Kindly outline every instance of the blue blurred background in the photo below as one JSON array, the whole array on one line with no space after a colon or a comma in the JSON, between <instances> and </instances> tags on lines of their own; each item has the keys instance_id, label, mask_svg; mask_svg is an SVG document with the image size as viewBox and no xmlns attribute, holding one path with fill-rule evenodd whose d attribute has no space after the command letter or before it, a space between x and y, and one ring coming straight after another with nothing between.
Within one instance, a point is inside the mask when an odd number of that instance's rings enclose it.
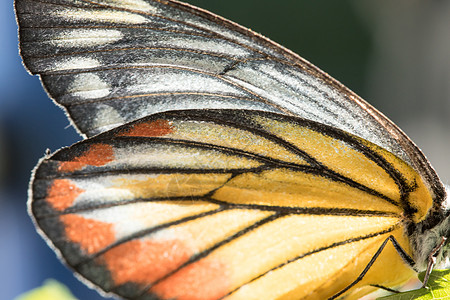
<instances>
[{"instance_id":1,"label":"blue blurred background","mask_svg":"<svg viewBox=\"0 0 450 300\"><path fill-rule=\"evenodd\" d=\"M450 159L448 155L450 142L450 1L370 0L344 1L327 0L277 1L262 0L256 1L231 0L223 1L198 0L190 2L217 13L265 35L298 53L345 84L383 112L402 128L422 149L440 174L445 184L450 177ZM53 151L63 146L67 146L80 139L61 110L50 101L43 90L38 79L29 75L22 66L17 47L17 33L12 0L1 0L0 5L0 246L0 299L11 299L23 292L38 286L47 278L55 278L67 285L79 299L103 299L95 292L87 288L73 277L72 273L60 264L53 253L35 231L26 211L27 191L31 171L47 148Z\"/></svg>"}]
</instances>

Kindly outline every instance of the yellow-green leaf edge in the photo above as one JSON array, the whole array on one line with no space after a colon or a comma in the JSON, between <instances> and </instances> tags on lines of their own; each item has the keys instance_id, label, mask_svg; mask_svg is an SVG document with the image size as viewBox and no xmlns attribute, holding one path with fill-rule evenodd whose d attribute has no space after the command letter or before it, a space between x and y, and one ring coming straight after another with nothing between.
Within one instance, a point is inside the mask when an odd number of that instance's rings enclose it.
<instances>
[{"instance_id":1,"label":"yellow-green leaf edge","mask_svg":"<svg viewBox=\"0 0 450 300\"><path fill-rule=\"evenodd\" d=\"M47 279L41 287L36 288L21 295L15 298L14 300L78 300L71 293L67 287L57 281L52 279Z\"/></svg>"},{"instance_id":2,"label":"yellow-green leaf edge","mask_svg":"<svg viewBox=\"0 0 450 300\"><path fill-rule=\"evenodd\" d=\"M450 299L450 270L434 270L431 274L426 288L419 289L406 292L399 293L384 297L378 298L384 300L439 300ZM419 277L422 281L424 277L424 272L419 274Z\"/></svg>"}]
</instances>

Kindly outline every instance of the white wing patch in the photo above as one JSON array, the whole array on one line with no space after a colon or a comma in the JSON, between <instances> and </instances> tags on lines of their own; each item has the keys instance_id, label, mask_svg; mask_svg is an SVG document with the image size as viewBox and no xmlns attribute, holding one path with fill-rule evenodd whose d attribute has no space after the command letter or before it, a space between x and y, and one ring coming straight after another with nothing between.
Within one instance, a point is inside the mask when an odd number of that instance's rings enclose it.
<instances>
[{"instance_id":1,"label":"white wing patch","mask_svg":"<svg viewBox=\"0 0 450 300\"><path fill-rule=\"evenodd\" d=\"M97 2L100 3L109 5L113 5L116 7L142 11L154 13L158 13L159 9L142 0L103 0Z\"/></svg>"},{"instance_id":2,"label":"white wing patch","mask_svg":"<svg viewBox=\"0 0 450 300\"><path fill-rule=\"evenodd\" d=\"M130 24L139 24L147 22L146 18L140 15L127 12L119 11L94 10L70 8L62 9L54 13L56 16L60 17L74 21L82 21L105 22L119 23Z\"/></svg>"},{"instance_id":3,"label":"white wing patch","mask_svg":"<svg viewBox=\"0 0 450 300\"><path fill-rule=\"evenodd\" d=\"M247 57L252 54L249 50L241 46L230 43L223 42L219 43L215 40L198 37L189 39L189 43L188 45L185 37L177 38L179 37L167 37L167 43L174 47L182 49L192 49L200 51L204 51L212 53L225 53L231 57L240 58Z\"/></svg>"},{"instance_id":4,"label":"white wing patch","mask_svg":"<svg viewBox=\"0 0 450 300\"><path fill-rule=\"evenodd\" d=\"M208 211L215 209L218 205L199 202L185 206L177 204L165 203L131 203L127 205L112 207L82 213L79 215L89 219L107 223L114 224L115 238L118 239L126 237L132 234L158 225L162 223L173 221L175 219ZM147 217L152 214L152 218ZM167 231L163 231L165 232L167 236Z\"/></svg>"},{"instance_id":5,"label":"white wing patch","mask_svg":"<svg viewBox=\"0 0 450 300\"><path fill-rule=\"evenodd\" d=\"M88 69L95 68L101 66L101 64L97 59L86 57L69 57L71 58L61 61L59 61L55 62L54 66L49 68L52 71L77 70L75 69Z\"/></svg>"},{"instance_id":6,"label":"white wing patch","mask_svg":"<svg viewBox=\"0 0 450 300\"><path fill-rule=\"evenodd\" d=\"M63 32L57 36L51 41L54 45L62 48L83 47L89 47L108 44L115 42L122 39L123 35L120 31L116 30L94 29L70 29L72 30Z\"/></svg>"},{"instance_id":7,"label":"white wing patch","mask_svg":"<svg viewBox=\"0 0 450 300\"><path fill-rule=\"evenodd\" d=\"M75 76L67 91L67 92L72 94L73 96L85 99L94 99L104 97L110 94L110 86L97 75L90 73L83 73Z\"/></svg>"},{"instance_id":8,"label":"white wing patch","mask_svg":"<svg viewBox=\"0 0 450 300\"><path fill-rule=\"evenodd\" d=\"M99 195L102 195L104 202L122 201L127 200L134 199L134 195L132 191L122 188L116 188L113 186L105 186L106 179L102 182L97 182L89 183L83 182L79 183L79 187L83 188L85 191L77 198L77 203L89 203L93 199Z\"/></svg>"},{"instance_id":9,"label":"white wing patch","mask_svg":"<svg viewBox=\"0 0 450 300\"><path fill-rule=\"evenodd\" d=\"M120 115L118 111L112 107L108 105L101 104L96 107L97 111L96 111L94 120L93 125L95 127L101 128L105 128L105 131L113 128L119 125L124 123L124 118Z\"/></svg>"},{"instance_id":10,"label":"white wing patch","mask_svg":"<svg viewBox=\"0 0 450 300\"><path fill-rule=\"evenodd\" d=\"M238 96L248 96L248 94L244 94L240 88L232 85L217 78L212 76L205 75L194 70L192 71L188 69L174 69L162 69L151 74L145 74L142 76L135 75L134 77L136 84L127 86L126 89L128 95L135 95L151 93L160 93L169 92L173 93L180 92L197 92L223 94L232 94ZM169 72L173 75L170 77L166 76ZM189 73L185 71L190 71Z\"/></svg>"}]
</instances>

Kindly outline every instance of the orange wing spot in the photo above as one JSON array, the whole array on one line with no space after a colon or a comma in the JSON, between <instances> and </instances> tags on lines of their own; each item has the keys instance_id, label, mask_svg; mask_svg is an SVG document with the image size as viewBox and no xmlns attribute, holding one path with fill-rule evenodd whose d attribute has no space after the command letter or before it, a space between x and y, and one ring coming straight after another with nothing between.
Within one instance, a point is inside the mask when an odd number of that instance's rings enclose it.
<instances>
[{"instance_id":1,"label":"orange wing spot","mask_svg":"<svg viewBox=\"0 0 450 300\"><path fill-rule=\"evenodd\" d=\"M84 190L79 188L68 179L56 179L49 188L46 200L54 209L58 211L62 211L66 209L71 206L75 200L80 194L84 192Z\"/></svg>"},{"instance_id":2,"label":"orange wing spot","mask_svg":"<svg viewBox=\"0 0 450 300\"><path fill-rule=\"evenodd\" d=\"M171 133L175 130L172 124L173 123L166 120L160 119L147 123L135 124L132 128L127 131L120 133L119 136L130 136L151 137L157 137L166 135Z\"/></svg>"},{"instance_id":3,"label":"orange wing spot","mask_svg":"<svg viewBox=\"0 0 450 300\"><path fill-rule=\"evenodd\" d=\"M145 285L153 282L176 268L189 259L192 254L190 250L181 242L177 240L158 241L150 240L144 241L134 240L112 248L103 255L103 259L112 276L114 283L118 285L128 282L132 282Z\"/></svg>"},{"instance_id":4,"label":"orange wing spot","mask_svg":"<svg viewBox=\"0 0 450 300\"><path fill-rule=\"evenodd\" d=\"M87 151L80 156L75 158L71 161L61 162L59 166L58 170L62 172L71 172L79 170L88 165L100 167L114 160L114 153L112 145L102 144L93 144Z\"/></svg>"},{"instance_id":5,"label":"orange wing spot","mask_svg":"<svg viewBox=\"0 0 450 300\"><path fill-rule=\"evenodd\" d=\"M210 259L206 258L184 268L153 287L150 292L155 293L164 299L193 300L209 300L218 299L227 294L230 290L230 280L229 271L225 262L214 259Z\"/></svg>"},{"instance_id":6,"label":"orange wing spot","mask_svg":"<svg viewBox=\"0 0 450 300\"><path fill-rule=\"evenodd\" d=\"M82 250L83 250L88 254L93 254L111 244L115 241L115 236L114 229L112 224L90 219L87 219L81 216L73 214L68 214L60 217L60 220L64 223L66 236L70 241L79 244Z\"/></svg>"}]
</instances>

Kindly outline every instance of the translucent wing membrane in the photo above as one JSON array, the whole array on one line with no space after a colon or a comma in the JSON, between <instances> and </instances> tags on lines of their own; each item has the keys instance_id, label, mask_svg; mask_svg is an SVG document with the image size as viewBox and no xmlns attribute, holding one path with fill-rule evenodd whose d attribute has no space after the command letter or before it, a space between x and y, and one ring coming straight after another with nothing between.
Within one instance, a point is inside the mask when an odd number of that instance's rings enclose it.
<instances>
[{"instance_id":1,"label":"translucent wing membrane","mask_svg":"<svg viewBox=\"0 0 450 300\"><path fill-rule=\"evenodd\" d=\"M156 114L117 128L59 151L50 157L43 159L36 170L32 188L31 210L38 225L71 267L104 290L131 299L261 299L310 297L324 299L345 291L362 271L383 242L392 234L407 252L411 251L403 232L404 216L420 221L432 205L431 197L421 177L405 163L380 147L337 129L303 119L265 112L238 110L190 110ZM392 245L388 245L370 271L348 293L372 283L394 285L408 278L412 272L402 260ZM379 271L385 262L401 271L388 274Z\"/></svg>"},{"instance_id":2,"label":"translucent wing membrane","mask_svg":"<svg viewBox=\"0 0 450 300\"><path fill-rule=\"evenodd\" d=\"M129 1L107 0L16 0L16 6L20 28L21 53L28 69L34 74L39 74L50 96L66 109L74 124L83 135L92 136L153 113L176 109L233 108L260 110L295 115L341 129L372 142L394 153L413 166L424 179L439 204L444 194L444 190L437 176L420 151L398 128L372 107L339 83L301 58L271 41L238 25L205 11L175 1L137 0Z\"/></svg>"}]
</instances>

